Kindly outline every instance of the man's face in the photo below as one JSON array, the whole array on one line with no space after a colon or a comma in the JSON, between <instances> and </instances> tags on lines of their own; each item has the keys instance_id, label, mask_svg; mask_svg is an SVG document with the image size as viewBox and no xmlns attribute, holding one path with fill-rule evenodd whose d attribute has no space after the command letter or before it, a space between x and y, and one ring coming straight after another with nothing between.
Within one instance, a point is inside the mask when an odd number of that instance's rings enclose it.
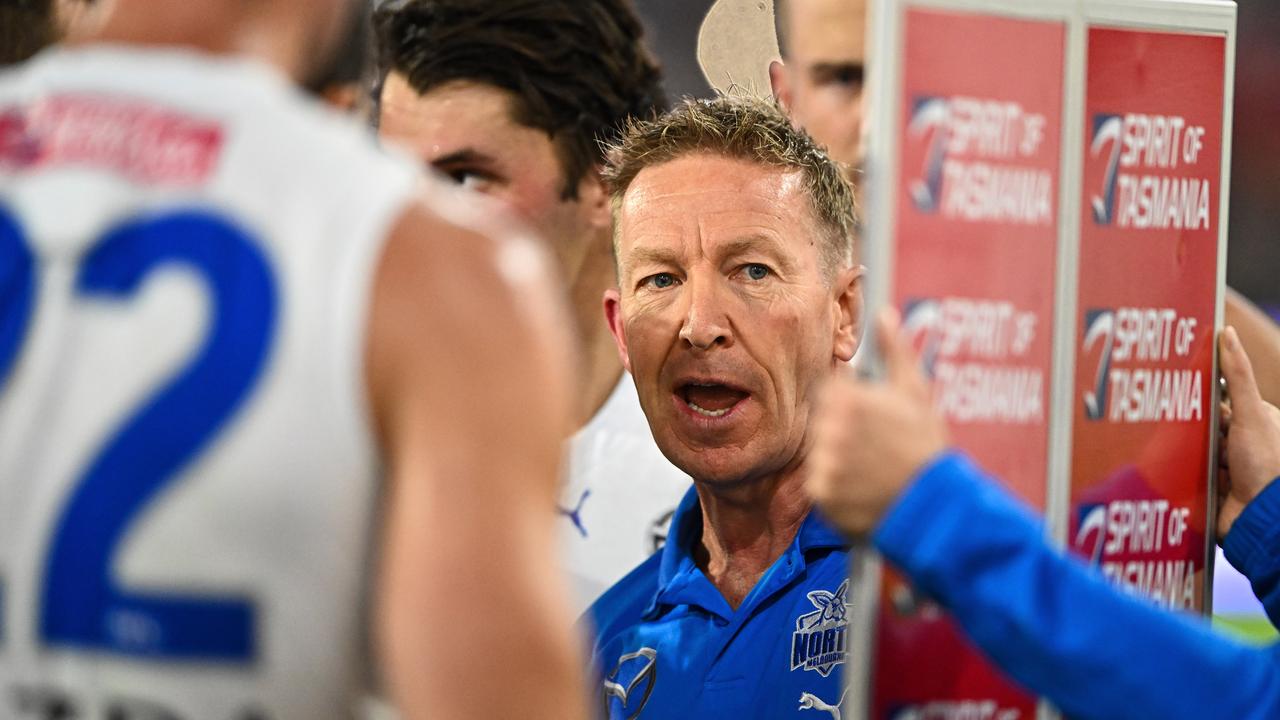
<instances>
[{"instance_id":1,"label":"man's face","mask_svg":"<svg viewBox=\"0 0 1280 720\"><path fill-rule=\"evenodd\" d=\"M865 47L866 0L786 0L783 7L787 13L784 24L787 29L785 64L771 67L771 77L774 91L797 125L804 128L821 144L827 147L832 159L854 168L860 160L863 76Z\"/></svg>"},{"instance_id":2,"label":"man's face","mask_svg":"<svg viewBox=\"0 0 1280 720\"><path fill-rule=\"evenodd\" d=\"M847 361L857 348L858 270L842 270L830 279L819 261L823 240L799 174L715 155L694 154L642 170L630 186L617 213L620 289L606 294L606 311L625 366L632 372L643 408L660 449L676 465L701 482L749 481L794 466L803 456L815 390L839 361Z\"/></svg>"},{"instance_id":3,"label":"man's face","mask_svg":"<svg viewBox=\"0 0 1280 720\"><path fill-rule=\"evenodd\" d=\"M589 242L588 235L602 223L608 224L607 205L597 179L589 174L579 186L578 199L564 200L565 178L553 141L546 132L519 124L512 118L513 95L488 84L460 81L447 83L420 96L401 74L391 72L383 87L380 105L380 136L410 149L428 165L459 183L501 200L551 241L565 270L575 269Z\"/></svg>"}]
</instances>

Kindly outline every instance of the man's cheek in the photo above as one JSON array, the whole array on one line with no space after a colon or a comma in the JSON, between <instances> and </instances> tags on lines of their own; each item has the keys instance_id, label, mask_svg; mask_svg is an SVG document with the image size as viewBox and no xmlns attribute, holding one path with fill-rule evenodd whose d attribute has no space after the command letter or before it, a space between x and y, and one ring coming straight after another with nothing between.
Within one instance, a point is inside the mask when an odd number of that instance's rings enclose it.
<instances>
[{"instance_id":1,"label":"man's cheek","mask_svg":"<svg viewBox=\"0 0 1280 720\"><path fill-rule=\"evenodd\" d=\"M642 323L630 322L623 322L623 333L631 366L631 372L637 379L643 382L648 382L651 377L655 378L658 371L658 355L654 351L654 343L649 328Z\"/></svg>"}]
</instances>

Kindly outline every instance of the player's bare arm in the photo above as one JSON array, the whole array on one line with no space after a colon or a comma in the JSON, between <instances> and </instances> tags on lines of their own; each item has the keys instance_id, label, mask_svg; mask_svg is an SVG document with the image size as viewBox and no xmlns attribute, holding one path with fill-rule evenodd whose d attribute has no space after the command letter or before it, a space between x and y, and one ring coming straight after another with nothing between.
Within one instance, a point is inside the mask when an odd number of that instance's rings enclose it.
<instances>
[{"instance_id":1,"label":"player's bare arm","mask_svg":"<svg viewBox=\"0 0 1280 720\"><path fill-rule=\"evenodd\" d=\"M565 325L539 250L530 240L497 239L448 224L420 207L403 216L389 241L378 272L367 351L367 374L377 425L389 466L377 607L378 652L391 696L406 718L514 717L558 719L583 717L581 666L554 560L554 506L561 442L569 425Z\"/></svg>"}]
</instances>

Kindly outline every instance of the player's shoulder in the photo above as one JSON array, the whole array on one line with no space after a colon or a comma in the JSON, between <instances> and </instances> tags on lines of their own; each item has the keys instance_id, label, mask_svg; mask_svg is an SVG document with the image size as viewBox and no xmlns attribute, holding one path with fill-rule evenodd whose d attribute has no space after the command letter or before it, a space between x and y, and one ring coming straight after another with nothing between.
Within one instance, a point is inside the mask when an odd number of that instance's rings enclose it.
<instances>
[{"instance_id":1,"label":"player's shoulder","mask_svg":"<svg viewBox=\"0 0 1280 720\"><path fill-rule=\"evenodd\" d=\"M180 178L187 185L251 204L256 195L279 213L301 204L320 214L370 202L380 195L406 195L421 170L413 160L378 149L373 133L355 118L340 115L301 91L283 73L258 61L176 48L90 45L47 50L21 67L0 74L0 111L11 106L33 127L81 134L96 133L91 146L99 155L119 145L147 162L141 180L170 180L176 168L187 171ZM305 198L306 203L289 203L291 197Z\"/></svg>"},{"instance_id":2,"label":"player's shoulder","mask_svg":"<svg viewBox=\"0 0 1280 720\"><path fill-rule=\"evenodd\" d=\"M660 570L663 552L659 550L619 580L594 602L580 621L595 638L597 647L609 638L641 622L654 601L659 589Z\"/></svg>"}]
</instances>

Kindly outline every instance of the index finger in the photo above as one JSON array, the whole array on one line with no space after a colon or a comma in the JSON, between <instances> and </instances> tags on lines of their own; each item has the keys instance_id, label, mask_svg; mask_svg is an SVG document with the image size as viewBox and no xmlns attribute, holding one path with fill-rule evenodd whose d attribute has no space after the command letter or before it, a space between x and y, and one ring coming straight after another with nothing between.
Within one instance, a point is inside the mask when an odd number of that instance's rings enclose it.
<instances>
[{"instance_id":1,"label":"index finger","mask_svg":"<svg viewBox=\"0 0 1280 720\"><path fill-rule=\"evenodd\" d=\"M1233 414L1242 417L1251 417L1261 412L1263 404L1250 361L1234 328L1229 326L1220 335L1220 367L1223 376L1226 380Z\"/></svg>"},{"instance_id":2,"label":"index finger","mask_svg":"<svg viewBox=\"0 0 1280 720\"><path fill-rule=\"evenodd\" d=\"M898 312L890 307L880 314L877 330L888 383L917 392L927 391L927 383L921 370L919 357L901 330L901 321Z\"/></svg>"}]
</instances>

